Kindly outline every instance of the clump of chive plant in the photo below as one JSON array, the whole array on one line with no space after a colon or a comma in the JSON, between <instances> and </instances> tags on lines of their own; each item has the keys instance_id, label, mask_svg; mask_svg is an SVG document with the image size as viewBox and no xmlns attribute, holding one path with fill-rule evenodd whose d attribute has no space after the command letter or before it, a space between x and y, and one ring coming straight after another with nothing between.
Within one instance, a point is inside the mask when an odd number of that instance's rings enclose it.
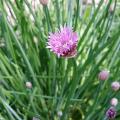
<instances>
[{"instance_id":1,"label":"clump of chive plant","mask_svg":"<svg viewBox=\"0 0 120 120\"><path fill-rule=\"evenodd\" d=\"M58 57L69 57L67 58L71 57L75 57L77 54L77 47L78 37L76 32L73 32L72 28L70 27L69 27L63 26L65 27L61 27L59 31L54 33L50 33L48 39L48 43L47 48L51 48L49 49L54 52Z\"/></svg>"}]
</instances>

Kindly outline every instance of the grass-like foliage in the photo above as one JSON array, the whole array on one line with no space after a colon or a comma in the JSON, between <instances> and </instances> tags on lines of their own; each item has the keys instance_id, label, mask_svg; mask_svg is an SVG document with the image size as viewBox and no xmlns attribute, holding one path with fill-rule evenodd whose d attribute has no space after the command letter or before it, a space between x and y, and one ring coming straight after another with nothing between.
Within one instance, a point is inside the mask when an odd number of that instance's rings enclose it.
<instances>
[{"instance_id":1,"label":"grass-like foliage","mask_svg":"<svg viewBox=\"0 0 120 120\"><path fill-rule=\"evenodd\" d=\"M117 113L114 120L120 120L120 106L119 102L120 98L120 92L112 89L111 84L114 81L120 81L120 10L120 2L110 0L106 3L102 0L96 5L96 1L93 0L93 4L88 4L84 1L80 0L52 0L46 5L44 5L38 0L38 4L36 4L37 0L0 0L0 120L33 120L37 119L44 120L107 120L109 116L106 115L106 111L112 106L110 101L113 97L118 99L118 104L113 106ZM77 51L77 55L71 58L63 57L59 57L47 48L47 43L49 34L58 31L61 26L68 26L73 28L73 31L77 32L78 36ZM110 71L108 80L100 80L99 72L103 70Z\"/></svg>"}]
</instances>

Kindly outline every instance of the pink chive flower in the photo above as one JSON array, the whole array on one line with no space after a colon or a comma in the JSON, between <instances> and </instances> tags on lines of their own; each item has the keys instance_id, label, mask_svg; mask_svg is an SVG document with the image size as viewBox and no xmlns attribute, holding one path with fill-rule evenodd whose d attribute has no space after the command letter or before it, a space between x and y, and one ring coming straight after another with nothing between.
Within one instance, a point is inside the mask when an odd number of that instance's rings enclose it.
<instances>
[{"instance_id":1,"label":"pink chive flower","mask_svg":"<svg viewBox=\"0 0 120 120\"><path fill-rule=\"evenodd\" d=\"M43 5L47 5L48 4L48 0L40 0L40 3Z\"/></svg>"},{"instance_id":2,"label":"pink chive flower","mask_svg":"<svg viewBox=\"0 0 120 120\"><path fill-rule=\"evenodd\" d=\"M120 83L117 81L113 82L112 82L111 86L114 91L118 91L120 88Z\"/></svg>"},{"instance_id":3,"label":"pink chive flower","mask_svg":"<svg viewBox=\"0 0 120 120\"><path fill-rule=\"evenodd\" d=\"M73 32L72 28L70 27L69 27L63 26L65 27L61 27L60 30L54 33L50 33L48 39L47 48L51 48L49 49L59 57L69 57L67 58L75 57L77 54L77 47L78 37L76 32Z\"/></svg>"},{"instance_id":4,"label":"pink chive flower","mask_svg":"<svg viewBox=\"0 0 120 120\"><path fill-rule=\"evenodd\" d=\"M118 103L118 99L116 98L112 98L110 102L110 103L112 106L116 106Z\"/></svg>"},{"instance_id":5,"label":"pink chive flower","mask_svg":"<svg viewBox=\"0 0 120 120\"><path fill-rule=\"evenodd\" d=\"M109 71L108 70L104 70L100 72L98 76L99 79L102 80L107 80L109 76Z\"/></svg>"}]
</instances>

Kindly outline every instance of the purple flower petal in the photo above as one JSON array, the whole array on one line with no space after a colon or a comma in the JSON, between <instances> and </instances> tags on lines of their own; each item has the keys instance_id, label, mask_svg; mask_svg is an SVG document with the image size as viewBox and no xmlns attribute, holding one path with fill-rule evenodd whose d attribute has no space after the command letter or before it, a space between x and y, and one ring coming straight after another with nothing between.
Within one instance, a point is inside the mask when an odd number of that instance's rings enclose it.
<instances>
[{"instance_id":1,"label":"purple flower petal","mask_svg":"<svg viewBox=\"0 0 120 120\"><path fill-rule=\"evenodd\" d=\"M47 48L51 48L49 49L54 52L58 57L66 57L68 58L75 57L77 53L77 47L78 37L76 32L73 32L72 28L64 26L65 27L60 27L60 30L57 32L53 33L49 33L47 45Z\"/></svg>"}]
</instances>

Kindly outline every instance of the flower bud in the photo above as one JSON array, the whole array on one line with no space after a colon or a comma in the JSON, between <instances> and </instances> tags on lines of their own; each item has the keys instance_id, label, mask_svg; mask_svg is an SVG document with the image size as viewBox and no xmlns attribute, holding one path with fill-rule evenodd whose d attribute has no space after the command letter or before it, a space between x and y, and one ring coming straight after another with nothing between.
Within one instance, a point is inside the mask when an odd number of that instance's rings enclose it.
<instances>
[{"instance_id":1,"label":"flower bud","mask_svg":"<svg viewBox=\"0 0 120 120\"><path fill-rule=\"evenodd\" d=\"M112 83L111 86L114 91L118 91L120 87L120 83L116 81Z\"/></svg>"},{"instance_id":2,"label":"flower bud","mask_svg":"<svg viewBox=\"0 0 120 120\"><path fill-rule=\"evenodd\" d=\"M35 38L34 36L33 41L35 44L38 44L38 40L36 36Z\"/></svg>"},{"instance_id":3,"label":"flower bud","mask_svg":"<svg viewBox=\"0 0 120 120\"><path fill-rule=\"evenodd\" d=\"M30 82L26 82L26 87L30 89L32 88L32 83Z\"/></svg>"},{"instance_id":4,"label":"flower bud","mask_svg":"<svg viewBox=\"0 0 120 120\"><path fill-rule=\"evenodd\" d=\"M110 103L112 106L116 106L118 103L118 99L116 98L112 98L110 102Z\"/></svg>"},{"instance_id":5,"label":"flower bud","mask_svg":"<svg viewBox=\"0 0 120 120\"><path fill-rule=\"evenodd\" d=\"M5 47L5 43L1 42L3 43L0 43L0 48Z\"/></svg>"},{"instance_id":6,"label":"flower bud","mask_svg":"<svg viewBox=\"0 0 120 120\"><path fill-rule=\"evenodd\" d=\"M47 5L48 4L48 0L40 0L40 3L43 5Z\"/></svg>"},{"instance_id":7,"label":"flower bud","mask_svg":"<svg viewBox=\"0 0 120 120\"><path fill-rule=\"evenodd\" d=\"M98 76L99 79L102 80L107 80L109 76L109 71L105 70L104 70L100 72Z\"/></svg>"},{"instance_id":8,"label":"flower bud","mask_svg":"<svg viewBox=\"0 0 120 120\"><path fill-rule=\"evenodd\" d=\"M113 12L114 10L115 4L113 3L110 5L109 12Z\"/></svg>"},{"instance_id":9,"label":"flower bud","mask_svg":"<svg viewBox=\"0 0 120 120\"><path fill-rule=\"evenodd\" d=\"M115 118L116 117L116 113L117 113L114 107L111 107L107 110L106 115L109 120L110 118L110 120Z\"/></svg>"},{"instance_id":10,"label":"flower bud","mask_svg":"<svg viewBox=\"0 0 120 120\"><path fill-rule=\"evenodd\" d=\"M63 115L62 111L58 111L57 113L58 117L61 117Z\"/></svg>"},{"instance_id":11,"label":"flower bud","mask_svg":"<svg viewBox=\"0 0 120 120\"><path fill-rule=\"evenodd\" d=\"M39 118L33 117L33 119L31 120L41 120Z\"/></svg>"}]
</instances>

